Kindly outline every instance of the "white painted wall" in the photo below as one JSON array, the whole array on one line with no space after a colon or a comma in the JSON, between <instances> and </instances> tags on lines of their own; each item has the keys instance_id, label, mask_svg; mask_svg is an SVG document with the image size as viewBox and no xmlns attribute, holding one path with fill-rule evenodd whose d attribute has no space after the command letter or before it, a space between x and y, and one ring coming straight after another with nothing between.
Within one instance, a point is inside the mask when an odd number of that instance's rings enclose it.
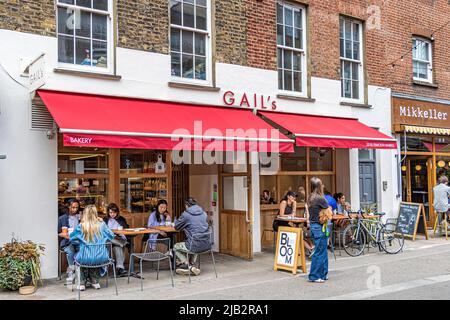
<instances>
[{"instance_id":1,"label":"white painted wall","mask_svg":"<svg viewBox=\"0 0 450 320\"><path fill-rule=\"evenodd\" d=\"M54 73L53 69L57 67L57 39L53 38L5 30L0 30L0 63L13 77L22 81L28 80L20 77L20 58L33 58L44 52L47 72L45 89L150 99L177 101L224 106L222 98L224 92L231 90L238 94L246 92L250 94L256 93L275 98L277 94L277 72L220 63L216 63L216 82L221 91L216 92L171 88L167 84L170 79L170 56L121 48L117 48L117 74L123 77L120 81L94 79ZM0 85L2 114L0 114L0 152L8 154L9 160L0 160L0 199L12 199L7 203L0 201L0 213L3 220L0 227L0 240L4 242L10 231L15 229L36 240L42 240L49 249L45 258L43 271L44 277L56 276L56 209L57 187L56 140L48 141L43 133L28 131L26 116L30 102L26 90L21 88L1 72ZM312 98L316 99L315 104L290 100L277 100L277 111L344 117L353 117L370 126L379 128L383 132L389 134L391 125L390 96L390 89L369 86L368 99L373 109L364 109L340 105L340 81L312 77L311 81L312 85ZM379 179L388 181L388 190L380 193L381 205L386 212L390 212L395 201L396 175L394 156L395 151L379 151L377 155ZM350 150L350 178L352 203L359 202L358 156L356 150ZM42 220L37 221L42 229L21 226L31 221L30 208L39 213ZM259 224L254 220L254 249L257 250L256 240ZM12 207L13 202L14 215L3 213ZM255 213L259 204L254 203Z\"/></svg>"}]
</instances>

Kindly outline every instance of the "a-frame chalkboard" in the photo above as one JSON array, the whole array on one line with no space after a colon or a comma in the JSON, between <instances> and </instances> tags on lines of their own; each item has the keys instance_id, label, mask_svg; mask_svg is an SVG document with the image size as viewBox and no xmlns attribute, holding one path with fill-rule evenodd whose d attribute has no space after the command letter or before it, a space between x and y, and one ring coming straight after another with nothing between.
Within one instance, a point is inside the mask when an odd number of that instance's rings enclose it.
<instances>
[{"instance_id":1,"label":"a-frame chalkboard","mask_svg":"<svg viewBox=\"0 0 450 320\"><path fill-rule=\"evenodd\" d=\"M405 237L406 236L412 237L413 242L415 239L417 234L421 234L425 235L426 239L428 240L427 226L426 222L425 211L423 204L415 203L401 202L399 206L399 211L397 223L396 231L402 231Z\"/></svg>"}]
</instances>

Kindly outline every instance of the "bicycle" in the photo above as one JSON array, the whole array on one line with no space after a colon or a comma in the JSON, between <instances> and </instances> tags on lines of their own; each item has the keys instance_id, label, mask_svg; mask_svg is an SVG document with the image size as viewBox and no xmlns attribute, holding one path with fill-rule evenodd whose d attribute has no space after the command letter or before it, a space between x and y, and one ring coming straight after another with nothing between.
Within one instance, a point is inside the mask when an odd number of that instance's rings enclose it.
<instances>
[{"instance_id":1,"label":"bicycle","mask_svg":"<svg viewBox=\"0 0 450 320\"><path fill-rule=\"evenodd\" d=\"M384 251L389 254L395 254L401 251L404 245L404 237L403 232L396 230L396 223L388 220L384 225L380 220L364 219L360 210L355 221L353 218L352 221L343 231L343 244L345 252L348 254L355 257L361 255L365 249L366 245L379 248L379 251ZM381 213L377 214L380 218L385 213Z\"/></svg>"}]
</instances>

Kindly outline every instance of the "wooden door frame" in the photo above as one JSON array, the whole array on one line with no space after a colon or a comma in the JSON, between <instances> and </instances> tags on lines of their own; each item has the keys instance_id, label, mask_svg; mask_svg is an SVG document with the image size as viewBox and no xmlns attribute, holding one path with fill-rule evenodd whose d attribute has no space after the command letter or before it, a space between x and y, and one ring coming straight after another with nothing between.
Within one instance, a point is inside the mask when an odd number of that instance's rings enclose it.
<instances>
[{"instance_id":1,"label":"wooden door frame","mask_svg":"<svg viewBox=\"0 0 450 320\"><path fill-rule=\"evenodd\" d=\"M224 173L222 164L218 165L218 187L219 211L219 230L222 223L222 213L229 214L241 214L245 215L246 222L247 226L248 236L248 250L246 258L249 260L253 260L253 214L254 216L252 201L252 178L251 165L249 161L251 156L247 152L246 157L247 164L246 167L247 172L229 173ZM240 177L247 177L247 211L233 210L225 210L223 200L223 177ZM219 252L223 252L221 245L221 236L226 236L219 232ZM225 252L223 253L232 254L229 252Z\"/></svg>"}]
</instances>

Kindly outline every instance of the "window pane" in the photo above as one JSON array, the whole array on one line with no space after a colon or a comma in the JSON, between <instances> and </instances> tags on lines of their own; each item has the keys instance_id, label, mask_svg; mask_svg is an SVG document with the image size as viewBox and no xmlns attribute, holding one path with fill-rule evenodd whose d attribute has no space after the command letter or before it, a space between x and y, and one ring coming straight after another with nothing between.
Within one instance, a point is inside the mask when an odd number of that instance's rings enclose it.
<instances>
[{"instance_id":1,"label":"window pane","mask_svg":"<svg viewBox=\"0 0 450 320\"><path fill-rule=\"evenodd\" d=\"M194 75L193 72L193 56L191 55L187 55L183 54L182 59L182 77L186 78L190 78L192 79Z\"/></svg>"},{"instance_id":2,"label":"window pane","mask_svg":"<svg viewBox=\"0 0 450 320\"><path fill-rule=\"evenodd\" d=\"M346 40L350 40L352 39L351 32L352 23L349 21L345 20L345 38Z\"/></svg>"},{"instance_id":3,"label":"window pane","mask_svg":"<svg viewBox=\"0 0 450 320\"><path fill-rule=\"evenodd\" d=\"M174 51L180 51L180 30L176 29L171 29L171 34L170 38L171 44L171 50Z\"/></svg>"},{"instance_id":4,"label":"window pane","mask_svg":"<svg viewBox=\"0 0 450 320\"><path fill-rule=\"evenodd\" d=\"M181 16L182 7L181 9L181 3L175 0L171 0L170 2L170 6L171 22L173 24L182 25Z\"/></svg>"},{"instance_id":5,"label":"window pane","mask_svg":"<svg viewBox=\"0 0 450 320\"><path fill-rule=\"evenodd\" d=\"M294 14L294 26L297 28L302 28L302 20L301 11L295 11Z\"/></svg>"},{"instance_id":6,"label":"window pane","mask_svg":"<svg viewBox=\"0 0 450 320\"><path fill-rule=\"evenodd\" d=\"M290 71L286 71L285 69L284 74L284 90L286 90L291 91L293 87L292 84L292 72Z\"/></svg>"},{"instance_id":7,"label":"window pane","mask_svg":"<svg viewBox=\"0 0 450 320\"><path fill-rule=\"evenodd\" d=\"M295 48L302 49L303 45L302 47L302 34L300 29L295 29Z\"/></svg>"},{"instance_id":8,"label":"window pane","mask_svg":"<svg viewBox=\"0 0 450 320\"><path fill-rule=\"evenodd\" d=\"M74 41L73 37L63 36L59 36L58 39L58 60L59 62L68 63L74 63Z\"/></svg>"},{"instance_id":9,"label":"window pane","mask_svg":"<svg viewBox=\"0 0 450 320\"><path fill-rule=\"evenodd\" d=\"M206 0L196 0L196 4L202 6L206 6L207 4L206 5Z\"/></svg>"},{"instance_id":10,"label":"window pane","mask_svg":"<svg viewBox=\"0 0 450 320\"><path fill-rule=\"evenodd\" d=\"M344 97L349 98L351 98L351 80L344 80Z\"/></svg>"},{"instance_id":11,"label":"window pane","mask_svg":"<svg viewBox=\"0 0 450 320\"><path fill-rule=\"evenodd\" d=\"M58 33L73 35L74 25L74 15L72 10L64 8L58 8Z\"/></svg>"},{"instance_id":12,"label":"window pane","mask_svg":"<svg viewBox=\"0 0 450 320\"><path fill-rule=\"evenodd\" d=\"M206 35L200 34L195 34L195 54L198 55L205 56L206 54L206 43L205 39Z\"/></svg>"},{"instance_id":13,"label":"window pane","mask_svg":"<svg viewBox=\"0 0 450 320\"><path fill-rule=\"evenodd\" d=\"M182 31L182 49L183 53L193 53L193 32L187 31Z\"/></svg>"},{"instance_id":14,"label":"window pane","mask_svg":"<svg viewBox=\"0 0 450 320\"><path fill-rule=\"evenodd\" d=\"M193 5L184 3L183 6L183 26L195 28L194 21L194 7Z\"/></svg>"},{"instance_id":15,"label":"window pane","mask_svg":"<svg viewBox=\"0 0 450 320\"><path fill-rule=\"evenodd\" d=\"M206 22L207 18L207 14L206 9L205 7L201 7L197 6L196 9L196 28L199 29L206 30L207 28Z\"/></svg>"},{"instance_id":16,"label":"window pane","mask_svg":"<svg viewBox=\"0 0 450 320\"><path fill-rule=\"evenodd\" d=\"M280 156L281 167L281 171L306 171L307 169L306 152L306 148L304 147L296 147L298 146L294 147L295 152L293 153L281 153Z\"/></svg>"},{"instance_id":17,"label":"window pane","mask_svg":"<svg viewBox=\"0 0 450 320\"><path fill-rule=\"evenodd\" d=\"M291 27L285 26L285 46L293 47L293 27Z\"/></svg>"},{"instance_id":18,"label":"window pane","mask_svg":"<svg viewBox=\"0 0 450 320\"><path fill-rule=\"evenodd\" d=\"M355 99L359 99L359 81L352 81L352 87L353 85L352 89L353 97L351 98Z\"/></svg>"},{"instance_id":19,"label":"window pane","mask_svg":"<svg viewBox=\"0 0 450 320\"><path fill-rule=\"evenodd\" d=\"M413 61L413 75L414 77L418 77L419 71L419 63L417 61Z\"/></svg>"},{"instance_id":20,"label":"window pane","mask_svg":"<svg viewBox=\"0 0 450 320\"><path fill-rule=\"evenodd\" d=\"M340 38L343 38L344 36L344 21L342 18L339 20L340 26Z\"/></svg>"},{"instance_id":21,"label":"window pane","mask_svg":"<svg viewBox=\"0 0 450 320\"><path fill-rule=\"evenodd\" d=\"M301 72L294 72L294 91L301 92L301 85L302 87L301 79Z\"/></svg>"},{"instance_id":22,"label":"window pane","mask_svg":"<svg viewBox=\"0 0 450 320\"><path fill-rule=\"evenodd\" d=\"M198 79L202 80L206 80L206 58L197 56L195 56L195 78Z\"/></svg>"},{"instance_id":23,"label":"window pane","mask_svg":"<svg viewBox=\"0 0 450 320\"><path fill-rule=\"evenodd\" d=\"M76 4L80 6L91 8L91 0L76 0Z\"/></svg>"},{"instance_id":24,"label":"window pane","mask_svg":"<svg viewBox=\"0 0 450 320\"><path fill-rule=\"evenodd\" d=\"M353 59L356 60L360 60L360 56L359 51L360 53L360 47L358 42L354 42L353 45Z\"/></svg>"},{"instance_id":25,"label":"window pane","mask_svg":"<svg viewBox=\"0 0 450 320\"><path fill-rule=\"evenodd\" d=\"M333 170L333 166L332 155L333 154L332 149L328 148L322 148L316 147L318 148L310 148L310 171L331 171ZM331 185L328 185L327 187L331 192Z\"/></svg>"},{"instance_id":26,"label":"window pane","mask_svg":"<svg viewBox=\"0 0 450 320\"><path fill-rule=\"evenodd\" d=\"M284 68L287 69L292 69L292 51L288 50L284 50Z\"/></svg>"},{"instance_id":27,"label":"window pane","mask_svg":"<svg viewBox=\"0 0 450 320\"><path fill-rule=\"evenodd\" d=\"M108 0L94 0L93 2L93 6L94 8L99 10L103 10L107 11L108 9Z\"/></svg>"},{"instance_id":28,"label":"window pane","mask_svg":"<svg viewBox=\"0 0 450 320\"><path fill-rule=\"evenodd\" d=\"M301 71L301 53L295 52L293 54L293 69L297 71Z\"/></svg>"},{"instance_id":29,"label":"window pane","mask_svg":"<svg viewBox=\"0 0 450 320\"><path fill-rule=\"evenodd\" d=\"M86 65L90 66L91 64L90 42L90 40L77 38L76 38L76 64Z\"/></svg>"},{"instance_id":30,"label":"window pane","mask_svg":"<svg viewBox=\"0 0 450 320\"><path fill-rule=\"evenodd\" d=\"M344 63L344 76L342 76L346 79L350 79L351 75L351 63L346 61L342 62Z\"/></svg>"},{"instance_id":31,"label":"window pane","mask_svg":"<svg viewBox=\"0 0 450 320\"><path fill-rule=\"evenodd\" d=\"M99 41L93 41L93 65L97 67L101 67L106 68L107 66L107 42Z\"/></svg>"},{"instance_id":32,"label":"window pane","mask_svg":"<svg viewBox=\"0 0 450 320\"><path fill-rule=\"evenodd\" d=\"M354 23L353 26L353 40L359 42L359 24Z\"/></svg>"},{"instance_id":33,"label":"window pane","mask_svg":"<svg viewBox=\"0 0 450 320\"><path fill-rule=\"evenodd\" d=\"M74 4L74 0L59 0L60 3Z\"/></svg>"},{"instance_id":34,"label":"window pane","mask_svg":"<svg viewBox=\"0 0 450 320\"><path fill-rule=\"evenodd\" d=\"M419 78L428 79L428 64L419 62L418 64L419 68Z\"/></svg>"},{"instance_id":35,"label":"window pane","mask_svg":"<svg viewBox=\"0 0 450 320\"><path fill-rule=\"evenodd\" d=\"M345 57L351 59L352 59L352 42L348 40L346 40L345 43Z\"/></svg>"},{"instance_id":36,"label":"window pane","mask_svg":"<svg viewBox=\"0 0 450 320\"><path fill-rule=\"evenodd\" d=\"M285 7L284 10L284 24L289 26L293 26L293 19L292 10Z\"/></svg>"},{"instance_id":37,"label":"window pane","mask_svg":"<svg viewBox=\"0 0 450 320\"><path fill-rule=\"evenodd\" d=\"M429 57L429 44L424 42L423 41L421 48L422 49L421 52L421 59L428 61L430 60Z\"/></svg>"},{"instance_id":38,"label":"window pane","mask_svg":"<svg viewBox=\"0 0 450 320\"><path fill-rule=\"evenodd\" d=\"M345 47L344 40L342 39L340 39L340 57L345 57L344 53Z\"/></svg>"},{"instance_id":39,"label":"window pane","mask_svg":"<svg viewBox=\"0 0 450 320\"><path fill-rule=\"evenodd\" d=\"M195 3L194 0L183 0L184 3L194 4Z\"/></svg>"},{"instance_id":40,"label":"window pane","mask_svg":"<svg viewBox=\"0 0 450 320\"><path fill-rule=\"evenodd\" d=\"M283 32L283 25L278 24L277 27L277 44L280 45L284 45L283 38L284 37Z\"/></svg>"},{"instance_id":41,"label":"window pane","mask_svg":"<svg viewBox=\"0 0 450 320\"><path fill-rule=\"evenodd\" d=\"M277 4L277 23L282 24L283 24L283 6L279 4Z\"/></svg>"},{"instance_id":42,"label":"window pane","mask_svg":"<svg viewBox=\"0 0 450 320\"><path fill-rule=\"evenodd\" d=\"M92 25L93 23L92 30L92 36L94 39L107 40L107 17L104 15L92 14Z\"/></svg>"},{"instance_id":43,"label":"window pane","mask_svg":"<svg viewBox=\"0 0 450 320\"><path fill-rule=\"evenodd\" d=\"M178 53L173 53L172 51L171 58L171 75L174 76L181 76L181 71L180 58L180 54Z\"/></svg>"},{"instance_id":44,"label":"window pane","mask_svg":"<svg viewBox=\"0 0 450 320\"><path fill-rule=\"evenodd\" d=\"M76 35L79 36L89 38L91 37L91 14L86 12L81 11L80 18L80 23L76 22Z\"/></svg>"},{"instance_id":45,"label":"window pane","mask_svg":"<svg viewBox=\"0 0 450 320\"><path fill-rule=\"evenodd\" d=\"M277 49L277 66L278 68L282 68L283 64L282 63L282 49Z\"/></svg>"},{"instance_id":46,"label":"window pane","mask_svg":"<svg viewBox=\"0 0 450 320\"><path fill-rule=\"evenodd\" d=\"M418 58L418 43L414 38L413 43L413 58Z\"/></svg>"},{"instance_id":47,"label":"window pane","mask_svg":"<svg viewBox=\"0 0 450 320\"><path fill-rule=\"evenodd\" d=\"M355 80L359 80L359 68L358 64L354 63L351 63L352 67L352 79Z\"/></svg>"},{"instance_id":48,"label":"window pane","mask_svg":"<svg viewBox=\"0 0 450 320\"><path fill-rule=\"evenodd\" d=\"M281 69L278 69L278 88L281 90L283 90L283 73Z\"/></svg>"}]
</instances>

